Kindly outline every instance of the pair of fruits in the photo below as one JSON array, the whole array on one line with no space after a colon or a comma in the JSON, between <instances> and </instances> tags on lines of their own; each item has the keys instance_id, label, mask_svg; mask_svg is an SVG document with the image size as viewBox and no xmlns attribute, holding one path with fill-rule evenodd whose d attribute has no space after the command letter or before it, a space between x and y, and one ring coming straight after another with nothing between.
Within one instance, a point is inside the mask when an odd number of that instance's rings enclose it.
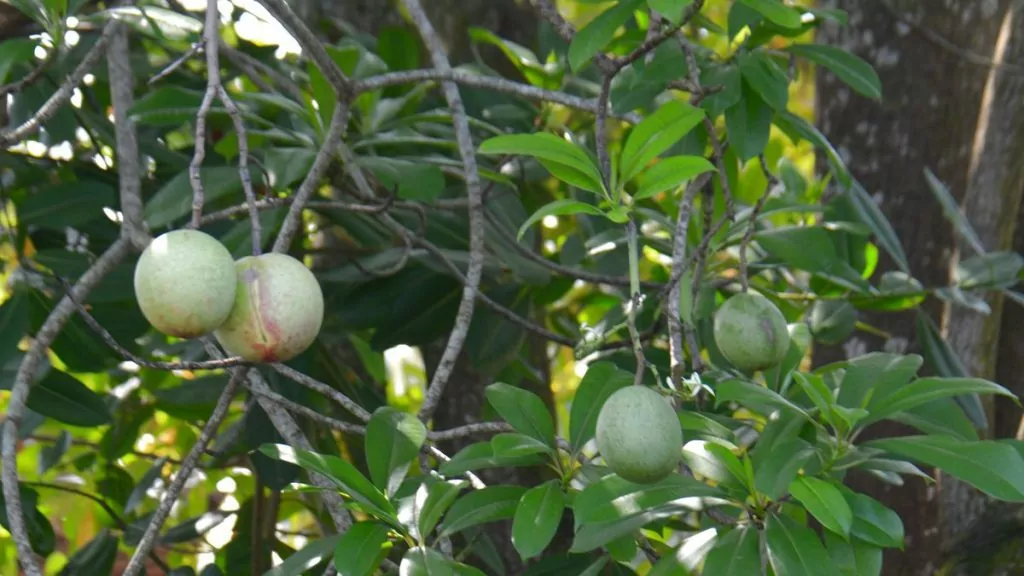
<instances>
[{"instance_id":1,"label":"pair of fruits","mask_svg":"<svg viewBox=\"0 0 1024 576\"><path fill-rule=\"evenodd\" d=\"M318 335L323 320L324 306L322 291L315 277L307 267L291 256L275 253L244 257L235 261L226 247L210 235L196 230L176 230L156 237L143 252L135 268L134 289L141 311L149 323L164 334L182 338L195 338L213 333L220 345L230 354L254 362L283 362L296 356L308 348Z\"/></svg>"},{"instance_id":2,"label":"pair of fruits","mask_svg":"<svg viewBox=\"0 0 1024 576\"><path fill-rule=\"evenodd\" d=\"M679 465L682 455L683 434L677 415L663 396L653 389L643 386L627 386L611 394L602 407L596 425L596 440L599 451L609 468L624 480L642 484L657 482L672 473ZM788 352L790 339L785 318L776 306L762 295L754 293L740 293L728 299L716 313L713 328L715 343L724 356L736 367L745 371L765 370L779 364Z\"/></svg>"}]
</instances>

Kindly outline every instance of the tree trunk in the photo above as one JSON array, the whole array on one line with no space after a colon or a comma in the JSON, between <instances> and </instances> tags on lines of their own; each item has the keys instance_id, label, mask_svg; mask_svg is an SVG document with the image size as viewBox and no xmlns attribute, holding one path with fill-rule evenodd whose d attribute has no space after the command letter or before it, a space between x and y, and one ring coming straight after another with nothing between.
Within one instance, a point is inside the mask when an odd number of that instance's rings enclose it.
<instances>
[{"instance_id":1,"label":"tree trunk","mask_svg":"<svg viewBox=\"0 0 1024 576\"><path fill-rule=\"evenodd\" d=\"M883 102L879 104L859 97L828 72L818 72L818 121L823 132L843 155L852 172L872 195L891 221L909 257L912 274L927 287L948 285L957 253L957 239L924 181L923 170L928 167L946 184L979 226L989 226L983 241L989 250L1007 246L1013 231L998 228L1015 213L1020 194L1020 172L1012 159L1020 159L1020 109L1010 96L1020 94L1019 75L997 74L991 82L989 60L998 59L997 47L1018 44L999 37L1011 10L1011 0L951 0L944 2L831 0L822 4L849 11L849 27L826 26L820 33L820 43L842 46L874 64L883 82ZM851 477L853 488L877 497L900 514L906 528L906 552L887 551L884 573L896 575L933 574L938 567L946 533L940 528L943 518L956 527L973 515L974 506L964 505L963 492L943 479L944 496L916 479L897 489L862 476ZM958 310L951 313L941 301L931 298L923 305L928 314L955 337L954 344L972 370L996 364L982 354L994 350L1000 318L997 305L987 321ZM816 365L877 349L920 353L911 314L864 314L861 319L891 334L890 340L859 334L842 348L815 349ZM907 428L893 424L875 426L865 438L903 433ZM894 268L884 255L878 273ZM1007 61L1013 58L1005 47L1001 50ZM1020 28L1018 13L1010 28Z\"/></svg>"}]
</instances>

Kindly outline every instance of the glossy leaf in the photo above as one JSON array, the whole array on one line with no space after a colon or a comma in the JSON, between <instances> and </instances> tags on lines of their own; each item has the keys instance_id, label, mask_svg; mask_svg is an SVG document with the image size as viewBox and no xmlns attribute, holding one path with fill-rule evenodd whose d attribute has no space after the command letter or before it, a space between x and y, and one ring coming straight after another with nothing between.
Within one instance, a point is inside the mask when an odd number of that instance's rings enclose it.
<instances>
[{"instance_id":1,"label":"glossy leaf","mask_svg":"<svg viewBox=\"0 0 1024 576\"><path fill-rule=\"evenodd\" d=\"M880 576L882 571L883 549L879 547L857 539L846 541L831 532L824 532L824 539L828 552L833 561L842 572L843 576Z\"/></svg>"},{"instance_id":2,"label":"glossy leaf","mask_svg":"<svg viewBox=\"0 0 1024 576\"><path fill-rule=\"evenodd\" d=\"M484 576L484 573L470 566L449 560L440 553L430 548L417 547L411 549L406 552L399 566L399 573L403 576Z\"/></svg>"},{"instance_id":3,"label":"glossy leaf","mask_svg":"<svg viewBox=\"0 0 1024 576\"><path fill-rule=\"evenodd\" d=\"M805 417L810 418L803 409L765 386L744 380L736 379L730 379L715 385L716 406L726 402L736 402L748 407L762 405L792 411Z\"/></svg>"},{"instance_id":4,"label":"glossy leaf","mask_svg":"<svg viewBox=\"0 0 1024 576\"><path fill-rule=\"evenodd\" d=\"M748 525L734 528L719 539L709 553L704 563L703 572L708 575L717 574L758 574L761 569L761 557L759 545L759 529Z\"/></svg>"},{"instance_id":5,"label":"glossy leaf","mask_svg":"<svg viewBox=\"0 0 1024 576\"><path fill-rule=\"evenodd\" d=\"M30 328L30 309L29 294L17 289L0 308L0 365L19 353L18 345Z\"/></svg>"},{"instance_id":6,"label":"glossy leaf","mask_svg":"<svg viewBox=\"0 0 1024 576\"><path fill-rule=\"evenodd\" d=\"M500 433L493 436L491 440L491 448L495 457L501 459L518 458L538 454L551 454L555 451L551 446L533 437L515 433Z\"/></svg>"},{"instance_id":7,"label":"glossy leaf","mask_svg":"<svg viewBox=\"0 0 1024 576\"><path fill-rule=\"evenodd\" d=\"M579 453L585 444L595 437L597 416L609 396L619 389L632 384L634 375L621 369L612 363L605 361L590 364L578 387L570 410L569 439L571 451L574 455Z\"/></svg>"},{"instance_id":8,"label":"glossy leaf","mask_svg":"<svg viewBox=\"0 0 1024 576\"><path fill-rule=\"evenodd\" d=\"M693 4L693 0L647 0L648 7L652 10L657 12L669 20L674 24L679 24L685 8Z\"/></svg>"},{"instance_id":9,"label":"glossy leaf","mask_svg":"<svg viewBox=\"0 0 1024 576\"><path fill-rule=\"evenodd\" d=\"M851 535L856 538L883 548L902 548L904 543L904 530L902 520L894 511L886 507L876 500L866 495L854 492L845 488L841 488L853 513L853 521L851 529Z\"/></svg>"},{"instance_id":10,"label":"glossy leaf","mask_svg":"<svg viewBox=\"0 0 1024 576\"><path fill-rule=\"evenodd\" d=\"M669 517L679 513L678 507L665 507L650 509L626 516L620 519L606 522L584 524L576 532L570 552L587 552L603 546L614 540L636 532L646 525L657 520Z\"/></svg>"},{"instance_id":11,"label":"glossy leaf","mask_svg":"<svg viewBox=\"0 0 1024 576\"><path fill-rule=\"evenodd\" d=\"M437 480L421 484L417 491L416 497L418 502L422 501L418 507L417 529L421 538L425 539L433 530L444 514L455 500L461 489L468 484L464 481Z\"/></svg>"},{"instance_id":12,"label":"glossy leaf","mask_svg":"<svg viewBox=\"0 0 1024 576\"><path fill-rule=\"evenodd\" d=\"M513 545L524 560L535 557L544 551L556 533L565 505L565 496L558 481L551 480L530 489L522 495L513 518L511 537Z\"/></svg>"},{"instance_id":13,"label":"glossy leaf","mask_svg":"<svg viewBox=\"0 0 1024 576\"><path fill-rule=\"evenodd\" d=\"M785 28L799 28L801 25L801 16L799 12L777 0L738 0L742 3L759 12L776 24Z\"/></svg>"},{"instance_id":14,"label":"glossy leaf","mask_svg":"<svg viewBox=\"0 0 1024 576\"><path fill-rule=\"evenodd\" d=\"M755 240L769 255L779 258L795 268L818 274L844 287L857 291L867 291L868 285L858 272L851 267L845 259L839 257L829 233L822 227L787 226L773 229L755 234Z\"/></svg>"},{"instance_id":15,"label":"glossy leaf","mask_svg":"<svg viewBox=\"0 0 1024 576\"><path fill-rule=\"evenodd\" d=\"M798 501L827 529L846 538L849 536L853 520L852 511L842 493L830 483L817 478L806 476L800 476L789 485L789 493Z\"/></svg>"},{"instance_id":16,"label":"glossy leaf","mask_svg":"<svg viewBox=\"0 0 1024 576\"><path fill-rule=\"evenodd\" d=\"M19 496L21 501L25 527L28 533L29 542L33 551L43 556L48 556L54 551L56 543L56 534L48 518L38 508L38 492L19 483L18 488ZM5 530L10 531L10 526L7 514L6 498L0 490L0 524Z\"/></svg>"},{"instance_id":17,"label":"glossy leaf","mask_svg":"<svg viewBox=\"0 0 1024 576\"><path fill-rule=\"evenodd\" d=\"M700 440L692 440L683 445L683 459L693 472L701 477L710 479L719 484L735 487L747 487L747 481L742 462L729 450L712 442Z\"/></svg>"},{"instance_id":18,"label":"glossy leaf","mask_svg":"<svg viewBox=\"0 0 1024 576\"><path fill-rule=\"evenodd\" d=\"M58 576L83 576L97 574L110 574L113 570L118 550L118 537L106 529L103 529L90 541L80 548L70 557Z\"/></svg>"},{"instance_id":19,"label":"glossy leaf","mask_svg":"<svg viewBox=\"0 0 1024 576\"><path fill-rule=\"evenodd\" d=\"M983 288L987 289L1011 287L1018 283L1024 270L1024 256L1018 253L1009 251L999 251L971 257L957 262L956 277L959 287L965 290Z\"/></svg>"},{"instance_id":20,"label":"glossy leaf","mask_svg":"<svg viewBox=\"0 0 1024 576\"><path fill-rule=\"evenodd\" d=\"M505 421L509 423L514 429L523 434L531 437L551 447L555 447L555 432L553 419L543 401L536 395L526 390L499 382L486 386L485 393L488 401Z\"/></svg>"},{"instance_id":21,"label":"glossy leaf","mask_svg":"<svg viewBox=\"0 0 1024 576\"><path fill-rule=\"evenodd\" d=\"M811 373L793 372L793 379L801 389L812 401L820 414L827 417L830 412L831 407L835 405L835 399L831 391L824 382L820 375Z\"/></svg>"},{"instance_id":22,"label":"glossy leaf","mask_svg":"<svg viewBox=\"0 0 1024 576\"><path fill-rule=\"evenodd\" d=\"M102 396L93 391L77 379L56 369L51 369L41 381L37 382L31 387L27 402L28 407L38 413L72 426L87 427L96 427L111 423L112 416Z\"/></svg>"},{"instance_id":23,"label":"glossy leaf","mask_svg":"<svg viewBox=\"0 0 1024 576\"><path fill-rule=\"evenodd\" d=\"M166 182L146 204L144 208L144 220L153 229L161 228L191 213L193 191L190 184L188 169ZM208 204L226 196L237 195L242 200L242 183L237 168L233 166L210 166L201 168L200 176L204 186L205 200Z\"/></svg>"},{"instance_id":24,"label":"glossy leaf","mask_svg":"<svg viewBox=\"0 0 1024 576\"><path fill-rule=\"evenodd\" d=\"M614 474L609 475L589 485L576 495L572 504L575 519L579 523L596 523L614 521L644 510L673 503L678 504L682 508L699 506L699 498L719 498L725 495L721 490L689 477L674 474L652 484L639 484L628 481Z\"/></svg>"},{"instance_id":25,"label":"glossy leaf","mask_svg":"<svg viewBox=\"0 0 1024 576\"><path fill-rule=\"evenodd\" d=\"M885 402L871 411L871 415L863 424L883 419L893 414L939 399L969 394L985 394L1005 396L1016 401L1016 396L1009 390L998 384L979 378L921 378L902 387L885 397Z\"/></svg>"},{"instance_id":26,"label":"glossy leaf","mask_svg":"<svg viewBox=\"0 0 1024 576\"><path fill-rule=\"evenodd\" d=\"M814 455L814 449L809 443L799 438L788 438L772 444L769 458L757 463L755 470L755 487L770 498L775 499L781 498L786 492L792 488L792 483L797 474L811 459Z\"/></svg>"},{"instance_id":27,"label":"glossy leaf","mask_svg":"<svg viewBox=\"0 0 1024 576\"><path fill-rule=\"evenodd\" d=\"M590 204L578 201L567 199L560 199L549 203L543 206L532 214L520 227L517 233L517 240L520 240L530 227L547 216L559 216L579 214L586 214L602 216L605 215L600 209Z\"/></svg>"},{"instance_id":28,"label":"glossy leaf","mask_svg":"<svg viewBox=\"0 0 1024 576\"><path fill-rule=\"evenodd\" d=\"M950 344L941 334L934 321L922 309L916 309L915 313L917 338L922 350L922 353L930 368L940 376L947 377L965 377L969 376L957 353L952 348ZM988 425L987 414L981 404L980 398L976 395L967 395L954 398L975 427L985 429Z\"/></svg>"},{"instance_id":29,"label":"glossy leaf","mask_svg":"<svg viewBox=\"0 0 1024 576\"><path fill-rule=\"evenodd\" d=\"M489 468L506 467L532 466L544 463L548 458L537 454L524 456L510 456L496 455L490 442L479 442L467 446L454 455L449 462L442 463L438 471L447 476L456 476L471 471Z\"/></svg>"},{"instance_id":30,"label":"glossy leaf","mask_svg":"<svg viewBox=\"0 0 1024 576\"><path fill-rule=\"evenodd\" d=\"M376 410L367 424L365 440L366 457L370 475L375 485L389 495L394 494L426 439L427 433L425 426L415 415L386 406Z\"/></svg>"},{"instance_id":31,"label":"glossy leaf","mask_svg":"<svg viewBox=\"0 0 1024 576\"><path fill-rule=\"evenodd\" d=\"M672 156L661 160L653 166L640 173L639 180L639 186L633 197L638 200L652 197L665 191L672 190L691 180L698 175L715 170L714 166L703 157L695 156Z\"/></svg>"},{"instance_id":32,"label":"glossy leaf","mask_svg":"<svg viewBox=\"0 0 1024 576\"><path fill-rule=\"evenodd\" d=\"M788 88L789 80L784 71L763 51L754 51L746 54L741 54L738 58L739 69L745 84L760 96L774 111L786 111L788 103Z\"/></svg>"},{"instance_id":33,"label":"glossy leaf","mask_svg":"<svg viewBox=\"0 0 1024 576\"><path fill-rule=\"evenodd\" d=\"M311 567L316 565L324 559L330 557L342 536L338 533L311 542L297 551L280 564L265 572L263 576L301 576Z\"/></svg>"},{"instance_id":34,"label":"glossy leaf","mask_svg":"<svg viewBox=\"0 0 1024 576\"><path fill-rule=\"evenodd\" d=\"M726 127L728 135L737 156L741 161L745 161L763 152L769 141L772 118L772 110L764 100L744 81L741 85L740 92L742 96L734 105L725 110Z\"/></svg>"},{"instance_id":35,"label":"glossy leaf","mask_svg":"<svg viewBox=\"0 0 1024 576\"><path fill-rule=\"evenodd\" d=\"M449 510L444 521L440 526L440 536L447 536L477 525L512 518L514 515L520 499L528 489L520 486L507 486L497 485L470 492L456 500Z\"/></svg>"},{"instance_id":36,"label":"glossy leaf","mask_svg":"<svg viewBox=\"0 0 1024 576\"><path fill-rule=\"evenodd\" d=\"M869 63L848 51L838 47L819 44L792 44L785 49L789 52L827 68L841 80L857 92L865 96L876 100L880 99L882 94L881 83L877 73Z\"/></svg>"},{"instance_id":37,"label":"glossy leaf","mask_svg":"<svg viewBox=\"0 0 1024 576\"><path fill-rule=\"evenodd\" d=\"M43 188L18 204L18 218L21 223L31 225L61 230L66 227L76 227L100 218L105 218L103 208L116 209L116 193L113 187L103 182L86 180L64 182Z\"/></svg>"},{"instance_id":38,"label":"glossy leaf","mask_svg":"<svg viewBox=\"0 0 1024 576\"><path fill-rule=\"evenodd\" d=\"M678 100L672 100L662 105L632 129L624 144L620 155L619 164L622 182L630 181L638 174L655 158L675 144L704 118L703 110Z\"/></svg>"},{"instance_id":39,"label":"glossy leaf","mask_svg":"<svg viewBox=\"0 0 1024 576\"><path fill-rule=\"evenodd\" d=\"M890 438L868 442L865 446L882 449L911 460L935 467L961 480L998 499L1015 502L1024 501L1024 459L1009 446L990 441L965 441L949 436L935 436L930 435Z\"/></svg>"},{"instance_id":40,"label":"glossy leaf","mask_svg":"<svg viewBox=\"0 0 1024 576\"><path fill-rule=\"evenodd\" d=\"M347 530L337 541L334 553L334 565L340 576L371 576L382 561L382 554L381 547L387 542L389 527L379 523L365 521L356 523Z\"/></svg>"},{"instance_id":41,"label":"glossy leaf","mask_svg":"<svg viewBox=\"0 0 1024 576\"><path fill-rule=\"evenodd\" d=\"M780 576L816 576L822 574L838 574L839 570L828 555L821 541L813 530L784 515L773 512L769 514L765 527L765 535L769 562L775 573Z\"/></svg>"},{"instance_id":42,"label":"glossy leaf","mask_svg":"<svg viewBox=\"0 0 1024 576\"><path fill-rule=\"evenodd\" d=\"M601 193L603 189L601 174L594 160L580 147L551 133L542 132L529 134L510 134L493 137L481 143L477 152L483 155L522 155L536 158L557 177L573 185L595 193Z\"/></svg>"},{"instance_id":43,"label":"glossy leaf","mask_svg":"<svg viewBox=\"0 0 1024 576\"><path fill-rule=\"evenodd\" d=\"M625 23L632 15L634 10L642 4L644 0L621 0L603 12L582 28L578 30L569 46L568 53L568 59L571 69L577 73L586 63L611 42L617 29Z\"/></svg>"}]
</instances>

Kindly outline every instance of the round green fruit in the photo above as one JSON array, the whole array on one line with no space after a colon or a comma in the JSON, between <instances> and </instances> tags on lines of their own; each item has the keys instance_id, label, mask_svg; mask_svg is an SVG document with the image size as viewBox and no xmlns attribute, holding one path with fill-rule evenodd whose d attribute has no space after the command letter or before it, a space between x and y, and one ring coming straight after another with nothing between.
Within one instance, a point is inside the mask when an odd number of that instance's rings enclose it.
<instances>
[{"instance_id":1,"label":"round green fruit","mask_svg":"<svg viewBox=\"0 0 1024 576\"><path fill-rule=\"evenodd\" d=\"M844 300L818 300L813 306L808 320L811 332L816 340L827 345L834 345L844 342L856 329L857 313L853 305Z\"/></svg>"},{"instance_id":2,"label":"round green fruit","mask_svg":"<svg viewBox=\"0 0 1024 576\"><path fill-rule=\"evenodd\" d=\"M250 256L239 259L235 264L237 276L237 290L231 312L227 319L214 333L217 340L231 354L255 362L282 362L293 358L307 349L317 337L323 321L324 305L322 291L313 273L301 262L290 256L277 253L270 253L259 256Z\"/></svg>"},{"instance_id":3,"label":"round green fruit","mask_svg":"<svg viewBox=\"0 0 1024 576\"><path fill-rule=\"evenodd\" d=\"M653 483L666 477L676 469L680 462L683 438L681 427L676 414L663 396L649 387L632 385L620 389L610 396L600 410L596 424L596 440L599 451L609 468L622 478L635 483Z\"/></svg>"},{"instance_id":4,"label":"round green fruit","mask_svg":"<svg viewBox=\"0 0 1024 576\"><path fill-rule=\"evenodd\" d=\"M217 240L208 234L195 230L177 230L158 236L145 249L137 262L134 273L134 290L140 309L149 323L162 333L181 338L195 338L212 332L227 319L235 300L236 282L233 259L229 251Z\"/></svg>"},{"instance_id":5,"label":"round green fruit","mask_svg":"<svg viewBox=\"0 0 1024 576\"><path fill-rule=\"evenodd\" d=\"M768 369L780 363L788 352L790 341L786 320L778 308L769 300L761 294L750 292L743 292L730 297L715 314L713 329L715 343L726 359L738 369L749 372Z\"/></svg>"}]
</instances>

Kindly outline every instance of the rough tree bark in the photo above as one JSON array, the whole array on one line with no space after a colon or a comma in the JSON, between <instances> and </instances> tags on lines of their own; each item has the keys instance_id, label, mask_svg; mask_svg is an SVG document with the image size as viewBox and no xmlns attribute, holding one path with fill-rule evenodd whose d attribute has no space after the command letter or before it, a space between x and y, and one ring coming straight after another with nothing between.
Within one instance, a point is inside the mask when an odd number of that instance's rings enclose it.
<instances>
[{"instance_id":1,"label":"rough tree bark","mask_svg":"<svg viewBox=\"0 0 1024 576\"><path fill-rule=\"evenodd\" d=\"M1006 65L993 71L991 60L1021 61L1021 9L1008 0L926 2L922 0L830 0L822 4L847 10L851 18L848 28L829 26L821 31L819 42L841 46L872 62L881 76L884 94L881 105L859 97L828 73L818 76L818 120L823 133L837 146L852 171L888 215L909 257L912 274L928 287L948 284L959 252L957 239L925 183L922 170L929 168L947 184L977 228L987 250L1008 249L1021 195L1022 176L1019 164L1024 136L1020 70ZM902 575L933 574L941 562L941 553L952 533L942 528L965 530L980 509L970 491L944 477L936 490L915 479L898 489L862 476L851 478L855 489L869 493L896 510L905 521L907 552L887 551L885 574ZM932 297L923 307L948 334L969 371L984 378L997 375L996 354L1002 308L997 298L990 301L992 316L983 317L950 308ZM816 365L872 350L886 349L920 353L912 316L905 314L865 314L861 318L891 334L889 341L859 334L841 348L816 349ZM907 428L896 425L879 425L867 437L903 433ZM1002 384L1019 389L1023 386L1018 373L1005 375ZM880 272L894 267L883 255ZM1018 330L1009 329L1002 335L1009 340Z\"/></svg>"}]
</instances>

